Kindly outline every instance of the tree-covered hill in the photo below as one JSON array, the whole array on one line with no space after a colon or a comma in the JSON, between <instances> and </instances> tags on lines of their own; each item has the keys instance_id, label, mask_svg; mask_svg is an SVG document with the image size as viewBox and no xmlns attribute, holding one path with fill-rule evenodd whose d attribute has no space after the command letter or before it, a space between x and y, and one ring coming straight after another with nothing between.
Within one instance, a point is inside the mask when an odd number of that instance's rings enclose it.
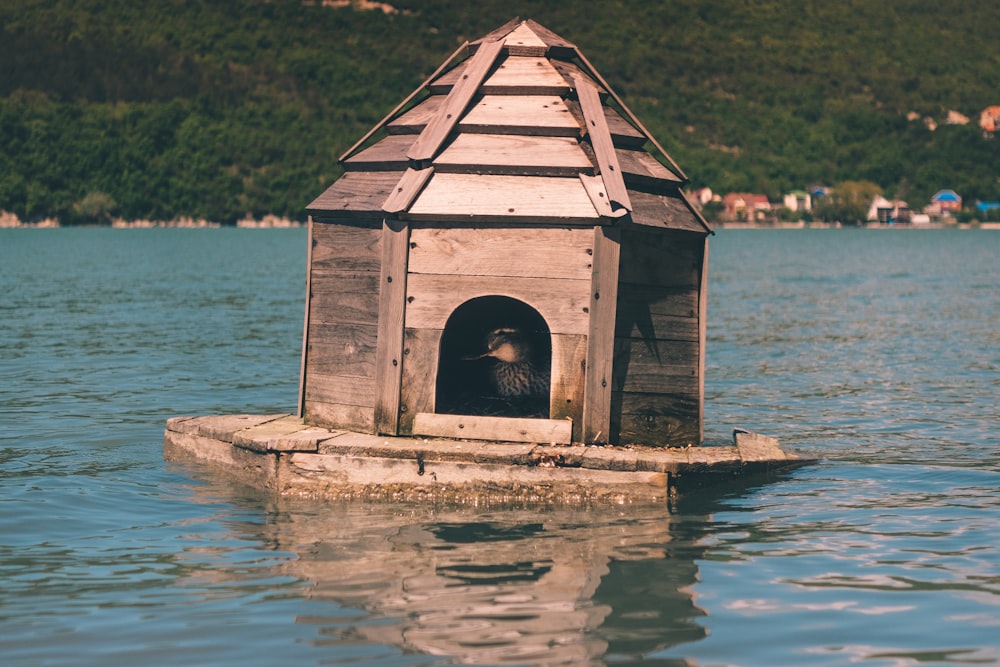
<instances>
[{"instance_id":1,"label":"tree-covered hill","mask_svg":"<svg viewBox=\"0 0 1000 667\"><path fill-rule=\"evenodd\" d=\"M0 5L0 208L28 220L55 215L66 222L117 217L159 219L193 216L224 222L271 213L301 219L303 207L338 175L337 157L417 86L466 39L476 39L515 16L530 17L577 44L691 178L693 187L764 192L771 197L815 183L867 180L919 207L940 188L953 188L969 201L1000 198L1000 139L985 139L977 123L982 108L1000 103L1000 15L994 2L983 0L752 0L538 1L396 0L393 13L307 0L145 0L4 0ZM971 118L969 125L945 124L949 109Z\"/></svg>"}]
</instances>

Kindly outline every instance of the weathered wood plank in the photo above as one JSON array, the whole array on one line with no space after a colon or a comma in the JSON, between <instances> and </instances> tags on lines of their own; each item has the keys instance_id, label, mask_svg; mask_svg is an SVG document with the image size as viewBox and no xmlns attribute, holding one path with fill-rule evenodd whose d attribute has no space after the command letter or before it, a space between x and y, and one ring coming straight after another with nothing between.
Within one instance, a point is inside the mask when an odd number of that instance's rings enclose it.
<instances>
[{"instance_id":1,"label":"weathered wood plank","mask_svg":"<svg viewBox=\"0 0 1000 667\"><path fill-rule=\"evenodd\" d=\"M305 382L306 373L308 334L312 304L312 265L314 220L309 215L307 231L307 252L304 318L300 358L300 368L296 415L302 419L304 412Z\"/></svg>"},{"instance_id":2,"label":"weathered wood plank","mask_svg":"<svg viewBox=\"0 0 1000 667\"><path fill-rule=\"evenodd\" d=\"M615 323L615 331L619 337L643 340L651 340L656 339L663 340L682 341L696 343L699 337L699 322L697 318L684 316L680 317L651 312L641 304L620 304Z\"/></svg>"},{"instance_id":3,"label":"weathered wood plank","mask_svg":"<svg viewBox=\"0 0 1000 667\"><path fill-rule=\"evenodd\" d=\"M346 172L323 193L306 207L306 212L319 218L343 216L369 212L380 213L383 202L399 181L399 174L392 172Z\"/></svg>"},{"instance_id":4,"label":"weathered wood plank","mask_svg":"<svg viewBox=\"0 0 1000 667\"><path fill-rule=\"evenodd\" d=\"M582 441L581 427L584 403L584 392L587 346L587 336L581 335L552 334L551 338L552 346L552 357L549 416L553 419L571 419L574 425L573 442Z\"/></svg>"},{"instance_id":5,"label":"weathered wood plank","mask_svg":"<svg viewBox=\"0 0 1000 667\"><path fill-rule=\"evenodd\" d=\"M523 96L487 95L472 107L461 121L460 129L469 132L559 136L577 137L581 129L580 124L570 111L568 106L561 98L553 96Z\"/></svg>"},{"instance_id":6,"label":"weathered wood plank","mask_svg":"<svg viewBox=\"0 0 1000 667\"><path fill-rule=\"evenodd\" d=\"M391 224L388 220L382 230L382 263L376 358L376 391L375 420L376 432L392 435L398 434L398 427L402 366L408 247L409 243L409 227L403 224Z\"/></svg>"},{"instance_id":7,"label":"weathered wood plank","mask_svg":"<svg viewBox=\"0 0 1000 667\"><path fill-rule=\"evenodd\" d=\"M632 207L619 164L603 107L597 90L583 77L577 77L574 82L586 124L586 128L596 155L606 190L612 202L612 208L620 206L631 211Z\"/></svg>"},{"instance_id":8,"label":"weathered wood plank","mask_svg":"<svg viewBox=\"0 0 1000 667\"><path fill-rule=\"evenodd\" d=\"M675 189L683 184L682 180L659 162L649 153L643 150L631 150L618 147L615 152L626 184L631 186L652 188Z\"/></svg>"},{"instance_id":9,"label":"weathered wood plank","mask_svg":"<svg viewBox=\"0 0 1000 667\"><path fill-rule=\"evenodd\" d=\"M640 228L633 228L623 233L622 269L620 278L622 283L679 287L697 288L701 270L701 251L703 236L684 232L656 234L645 232Z\"/></svg>"},{"instance_id":10,"label":"weathered wood plank","mask_svg":"<svg viewBox=\"0 0 1000 667\"><path fill-rule=\"evenodd\" d=\"M512 219L534 220L542 218L569 223L597 219L598 215L579 178L529 177L521 176L458 174L436 174L410 208L408 214L409 219L444 221L479 219L483 220Z\"/></svg>"},{"instance_id":11,"label":"weathered wood plank","mask_svg":"<svg viewBox=\"0 0 1000 667\"><path fill-rule=\"evenodd\" d=\"M642 192L634 189L630 191L633 206L632 213L632 221L640 225L706 234L710 231L688 204L681 193L667 194L657 194Z\"/></svg>"},{"instance_id":12,"label":"weathered wood plank","mask_svg":"<svg viewBox=\"0 0 1000 667\"><path fill-rule=\"evenodd\" d=\"M406 316L407 326L420 329L444 329L447 319L458 306L472 298L488 295L507 296L525 302L537 310L545 320L551 333L572 334L585 334L589 331L590 281L560 279L510 277L499 280L495 277L422 274L409 274Z\"/></svg>"},{"instance_id":13,"label":"weathered wood plank","mask_svg":"<svg viewBox=\"0 0 1000 667\"><path fill-rule=\"evenodd\" d=\"M437 172L481 173L546 176L574 176L579 173L593 173L594 167L575 139L566 137L474 134L466 133L461 135L436 158L434 165Z\"/></svg>"},{"instance_id":14,"label":"weathered wood plank","mask_svg":"<svg viewBox=\"0 0 1000 667\"><path fill-rule=\"evenodd\" d=\"M641 308L643 313L651 313L679 317L698 317L699 304L697 291L689 286L642 285L622 282L619 287L619 313L624 308Z\"/></svg>"},{"instance_id":15,"label":"weathered wood plank","mask_svg":"<svg viewBox=\"0 0 1000 667\"><path fill-rule=\"evenodd\" d=\"M306 389L306 403L318 402L374 408L375 400L375 378L355 377L317 374L309 372L307 376Z\"/></svg>"},{"instance_id":16,"label":"weathered wood plank","mask_svg":"<svg viewBox=\"0 0 1000 667\"><path fill-rule=\"evenodd\" d=\"M347 324L327 325L313 322L310 326L308 350L309 361L306 373L352 377L375 378L376 343L376 328L375 324L367 325Z\"/></svg>"},{"instance_id":17,"label":"weathered wood plank","mask_svg":"<svg viewBox=\"0 0 1000 667\"><path fill-rule=\"evenodd\" d=\"M500 41L482 43L465 68L460 79L451 90L438 114L432 117L408 153L410 159L419 162L428 161L434 158L446 138L464 113L480 85L501 52L503 45Z\"/></svg>"},{"instance_id":18,"label":"weathered wood plank","mask_svg":"<svg viewBox=\"0 0 1000 667\"><path fill-rule=\"evenodd\" d=\"M620 444L642 444L654 446L673 447L700 444L698 424L694 418L676 414L657 415L646 412L644 413L622 413L617 421L618 440Z\"/></svg>"},{"instance_id":19,"label":"weathered wood plank","mask_svg":"<svg viewBox=\"0 0 1000 667\"><path fill-rule=\"evenodd\" d=\"M580 174L579 177L592 203L600 216L604 217L613 218L620 217L628 213L627 209L620 208L616 211L613 207L611 199L607 192L604 181L600 176L593 176Z\"/></svg>"},{"instance_id":20,"label":"weathered wood plank","mask_svg":"<svg viewBox=\"0 0 1000 667\"><path fill-rule=\"evenodd\" d=\"M346 429L362 433L374 433L374 409L370 407L321 402L316 400L306 403L304 417L307 423L338 429Z\"/></svg>"},{"instance_id":21,"label":"weathered wood plank","mask_svg":"<svg viewBox=\"0 0 1000 667\"><path fill-rule=\"evenodd\" d=\"M518 95L563 95L571 88L567 82L545 57L532 57L510 56L484 81L480 88L481 94ZM436 95L447 94L459 79L465 67L463 63L437 79L429 87L430 92Z\"/></svg>"},{"instance_id":22,"label":"weathered wood plank","mask_svg":"<svg viewBox=\"0 0 1000 667\"><path fill-rule=\"evenodd\" d=\"M553 278L588 280L591 274L593 247L593 229L565 228L539 228L527 232L523 229L473 227L469 228L416 228L411 231L409 269L410 273L424 273L446 275ZM530 236L531 244L525 243L526 235Z\"/></svg>"},{"instance_id":23,"label":"weathered wood plank","mask_svg":"<svg viewBox=\"0 0 1000 667\"><path fill-rule=\"evenodd\" d=\"M446 99L447 95L431 95L387 124L386 129L391 134L420 134L433 117L435 117Z\"/></svg>"},{"instance_id":24,"label":"weathered wood plank","mask_svg":"<svg viewBox=\"0 0 1000 667\"><path fill-rule=\"evenodd\" d=\"M603 99L607 95L607 91L599 84L591 78L573 62L567 60L553 59L549 61L557 71L563 78L567 85L572 87L576 77L587 77Z\"/></svg>"},{"instance_id":25,"label":"weathered wood plank","mask_svg":"<svg viewBox=\"0 0 1000 667\"><path fill-rule=\"evenodd\" d=\"M613 355L614 349L614 326L619 276L620 244L620 229L595 227L594 264L590 295L588 331L588 347L585 380L585 393L582 430L584 443L607 443L610 437L610 396L612 388Z\"/></svg>"},{"instance_id":26,"label":"weathered wood plank","mask_svg":"<svg viewBox=\"0 0 1000 667\"><path fill-rule=\"evenodd\" d=\"M434 169L431 165L422 169L407 168L390 194L382 205L382 209L388 213L398 213L407 209L417 197L432 177Z\"/></svg>"},{"instance_id":27,"label":"weathered wood plank","mask_svg":"<svg viewBox=\"0 0 1000 667\"><path fill-rule=\"evenodd\" d=\"M708 283L709 236L705 236L702 259L702 268L698 293L699 299L698 317L699 321L698 370L700 381L698 391L698 421L699 427L698 440L700 444L704 439L704 413L705 391L705 371Z\"/></svg>"},{"instance_id":28,"label":"weathered wood plank","mask_svg":"<svg viewBox=\"0 0 1000 667\"><path fill-rule=\"evenodd\" d=\"M632 126L612 108L604 106L604 115L615 146L619 147L640 149L646 144L646 137ZM566 104L571 113L578 121L581 128L585 125L583 112L579 102L567 99Z\"/></svg>"},{"instance_id":29,"label":"weathered wood plank","mask_svg":"<svg viewBox=\"0 0 1000 667\"><path fill-rule=\"evenodd\" d=\"M344 168L348 171L392 171L403 172L409 165L407 154L416 138L412 135L389 135L357 154L343 161Z\"/></svg>"},{"instance_id":30,"label":"weathered wood plank","mask_svg":"<svg viewBox=\"0 0 1000 667\"><path fill-rule=\"evenodd\" d=\"M511 55L523 56L544 56L548 49L547 44L538 37L528 24L522 22L518 27L506 36L504 40L504 44L506 48Z\"/></svg>"},{"instance_id":31,"label":"weathered wood plank","mask_svg":"<svg viewBox=\"0 0 1000 667\"><path fill-rule=\"evenodd\" d=\"M422 413L418 413L415 417L413 427L414 435L482 440L563 444L572 444L572 422L568 420L557 420Z\"/></svg>"},{"instance_id":32,"label":"weathered wood plank","mask_svg":"<svg viewBox=\"0 0 1000 667\"><path fill-rule=\"evenodd\" d=\"M378 321L378 313L379 275L373 272L360 274L336 273L327 274L323 280L316 283L311 291L311 309L310 318L319 323L337 323L370 324Z\"/></svg>"},{"instance_id":33,"label":"weathered wood plank","mask_svg":"<svg viewBox=\"0 0 1000 667\"><path fill-rule=\"evenodd\" d=\"M404 434L412 434L413 417L420 412L434 412L436 404L436 388L438 368L438 357L442 333L441 329L414 329L407 326L404 337L403 360L403 372L401 396L400 432Z\"/></svg>"},{"instance_id":34,"label":"weathered wood plank","mask_svg":"<svg viewBox=\"0 0 1000 667\"><path fill-rule=\"evenodd\" d=\"M318 282L321 290L328 273L333 272L360 273L380 270L381 258L381 238L380 229L374 228L316 223L313 232L312 265L314 288Z\"/></svg>"}]
</instances>

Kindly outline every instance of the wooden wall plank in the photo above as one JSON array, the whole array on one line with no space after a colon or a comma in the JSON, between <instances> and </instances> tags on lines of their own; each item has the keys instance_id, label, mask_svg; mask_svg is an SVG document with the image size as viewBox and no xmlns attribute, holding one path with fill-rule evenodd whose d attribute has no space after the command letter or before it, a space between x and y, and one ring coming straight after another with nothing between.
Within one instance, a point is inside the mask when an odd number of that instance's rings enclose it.
<instances>
[{"instance_id":1,"label":"wooden wall plank","mask_svg":"<svg viewBox=\"0 0 1000 667\"><path fill-rule=\"evenodd\" d=\"M309 372L307 376L306 403L315 402L329 403L343 405L351 405L373 409L375 401L375 379L359 377L316 374Z\"/></svg>"},{"instance_id":2,"label":"wooden wall plank","mask_svg":"<svg viewBox=\"0 0 1000 667\"><path fill-rule=\"evenodd\" d=\"M593 229L567 228L541 228L529 230L514 228L446 228L429 227L412 229L410 240L409 273L480 276L554 278L590 280L593 256Z\"/></svg>"},{"instance_id":3,"label":"wooden wall plank","mask_svg":"<svg viewBox=\"0 0 1000 667\"><path fill-rule=\"evenodd\" d=\"M620 244L620 229L595 227L594 264L590 295L588 331L588 344L582 434L585 443L607 443L611 435L611 400L614 341L614 328L619 276Z\"/></svg>"},{"instance_id":4,"label":"wooden wall plank","mask_svg":"<svg viewBox=\"0 0 1000 667\"><path fill-rule=\"evenodd\" d=\"M498 41L482 43L465 68L460 79L451 90L439 112L430 120L408 153L410 159L419 162L432 160L451 131L465 112L474 95L501 52L503 44Z\"/></svg>"},{"instance_id":5,"label":"wooden wall plank","mask_svg":"<svg viewBox=\"0 0 1000 667\"><path fill-rule=\"evenodd\" d=\"M495 174L549 176L574 176L580 172L593 173L594 167L575 139L568 137L557 137L479 134L463 133L439 155L434 164L437 172L481 173L485 171Z\"/></svg>"},{"instance_id":6,"label":"wooden wall plank","mask_svg":"<svg viewBox=\"0 0 1000 667\"><path fill-rule=\"evenodd\" d=\"M370 378L375 378L376 343L377 327L373 324L327 324L311 321L309 333L309 359L308 372L318 374Z\"/></svg>"},{"instance_id":7,"label":"wooden wall plank","mask_svg":"<svg viewBox=\"0 0 1000 667\"><path fill-rule=\"evenodd\" d=\"M305 423L336 429L345 429L363 433L374 433L374 409L370 407L357 406L322 402L314 400L306 404L304 415Z\"/></svg>"},{"instance_id":8,"label":"wooden wall plank","mask_svg":"<svg viewBox=\"0 0 1000 667\"><path fill-rule=\"evenodd\" d=\"M553 334L551 338L552 346L552 360L549 415L551 419L571 419L574 425L572 437L574 442L582 441L582 422L584 403L584 392L587 346L587 337L583 335Z\"/></svg>"},{"instance_id":9,"label":"wooden wall plank","mask_svg":"<svg viewBox=\"0 0 1000 667\"><path fill-rule=\"evenodd\" d=\"M317 223L313 231L312 265L314 289L325 290L324 277L331 273L350 273L379 272L381 264L381 236L379 228L360 227Z\"/></svg>"},{"instance_id":10,"label":"wooden wall plank","mask_svg":"<svg viewBox=\"0 0 1000 667\"><path fill-rule=\"evenodd\" d=\"M398 433L401 381L408 252L410 228L404 224L386 221L382 233L382 262L376 358L376 373L377 391L375 407L375 420L376 432L394 435Z\"/></svg>"},{"instance_id":11,"label":"wooden wall plank","mask_svg":"<svg viewBox=\"0 0 1000 667\"><path fill-rule=\"evenodd\" d=\"M585 121L587 130L600 167L600 175L604 181L607 192L612 201L612 207L620 206L631 211L632 207L619 164L603 106L596 88L584 77L576 77L575 86Z\"/></svg>"},{"instance_id":12,"label":"wooden wall plank","mask_svg":"<svg viewBox=\"0 0 1000 667\"><path fill-rule=\"evenodd\" d=\"M366 324L377 322L378 315L379 273L328 273L323 280L317 281L311 290L311 299L314 304L313 312L309 315L317 322L331 323Z\"/></svg>"},{"instance_id":13,"label":"wooden wall plank","mask_svg":"<svg viewBox=\"0 0 1000 667\"><path fill-rule=\"evenodd\" d=\"M442 333L441 329L417 329L406 327L404 337L403 360L403 372L401 394L400 434L412 434L413 417L419 412L434 412L436 405L436 387L440 344Z\"/></svg>"},{"instance_id":14,"label":"wooden wall plank","mask_svg":"<svg viewBox=\"0 0 1000 667\"><path fill-rule=\"evenodd\" d=\"M415 220L513 219L518 218L529 219L544 218L569 221L596 220L598 216L579 178L568 178L459 174L436 174L410 208L407 216Z\"/></svg>"},{"instance_id":15,"label":"wooden wall plank","mask_svg":"<svg viewBox=\"0 0 1000 667\"><path fill-rule=\"evenodd\" d=\"M703 246L703 236L699 234L645 231L640 226L623 231L623 254L621 282L666 287L684 287L697 288L701 269L701 250Z\"/></svg>"},{"instance_id":16,"label":"wooden wall plank","mask_svg":"<svg viewBox=\"0 0 1000 667\"><path fill-rule=\"evenodd\" d=\"M494 277L422 274L410 274L408 281L406 316L407 326L420 329L444 329L447 319L458 306L472 298L488 295L506 296L523 301L537 310L545 320L551 333L574 334L585 334L589 331L590 281L580 280L511 277L500 280ZM613 326L613 317L609 326Z\"/></svg>"}]
</instances>

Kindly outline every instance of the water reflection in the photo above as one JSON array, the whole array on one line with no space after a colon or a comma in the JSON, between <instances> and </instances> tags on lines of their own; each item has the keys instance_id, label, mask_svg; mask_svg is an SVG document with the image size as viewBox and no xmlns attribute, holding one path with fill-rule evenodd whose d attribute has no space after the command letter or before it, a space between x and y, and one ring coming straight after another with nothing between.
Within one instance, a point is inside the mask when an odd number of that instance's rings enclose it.
<instances>
[{"instance_id":1,"label":"water reflection","mask_svg":"<svg viewBox=\"0 0 1000 667\"><path fill-rule=\"evenodd\" d=\"M335 659L347 646L380 645L467 664L602 665L643 659L660 650L705 638L706 629L698 620L707 615L696 603L692 588L698 577L697 559L703 556L702 533L709 520L696 503L686 505L694 512L649 505L583 508L476 507L349 503L279 499L263 500L262 523L240 521L231 526L240 536L296 557L281 561L277 573L308 582L301 594L311 602L330 602L336 613L299 615L295 623L316 625L316 646L326 648ZM219 493L217 481L200 492ZM345 617L343 607L358 609L360 613ZM681 660L663 660L656 664L688 664Z\"/></svg>"}]
</instances>

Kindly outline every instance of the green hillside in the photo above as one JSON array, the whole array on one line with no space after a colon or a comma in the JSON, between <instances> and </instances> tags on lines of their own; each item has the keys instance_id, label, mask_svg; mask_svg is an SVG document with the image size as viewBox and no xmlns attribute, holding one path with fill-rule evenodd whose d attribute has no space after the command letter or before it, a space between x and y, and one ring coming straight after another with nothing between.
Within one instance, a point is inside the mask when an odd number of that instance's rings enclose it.
<instances>
[{"instance_id":1,"label":"green hillside","mask_svg":"<svg viewBox=\"0 0 1000 667\"><path fill-rule=\"evenodd\" d=\"M982 108L1000 103L1000 16L994 1L918 0L861 1L764 0L538 1L397 0L394 13L327 6L303 0L186 1L180 0L6 0L0 4L0 208L28 220L54 216L66 222L192 216L230 223L248 214L303 217L302 208L338 175L337 157L417 86L466 39L476 39L515 16L530 17L577 44L699 188L764 192L772 198L806 185L868 180L919 209L939 188L954 188L968 201L1000 198L1000 139L986 139L977 124ZM949 109L971 118L969 125L945 124ZM933 132L923 120L929 116L939 124Z\"/></svg>"}]
</instances>

